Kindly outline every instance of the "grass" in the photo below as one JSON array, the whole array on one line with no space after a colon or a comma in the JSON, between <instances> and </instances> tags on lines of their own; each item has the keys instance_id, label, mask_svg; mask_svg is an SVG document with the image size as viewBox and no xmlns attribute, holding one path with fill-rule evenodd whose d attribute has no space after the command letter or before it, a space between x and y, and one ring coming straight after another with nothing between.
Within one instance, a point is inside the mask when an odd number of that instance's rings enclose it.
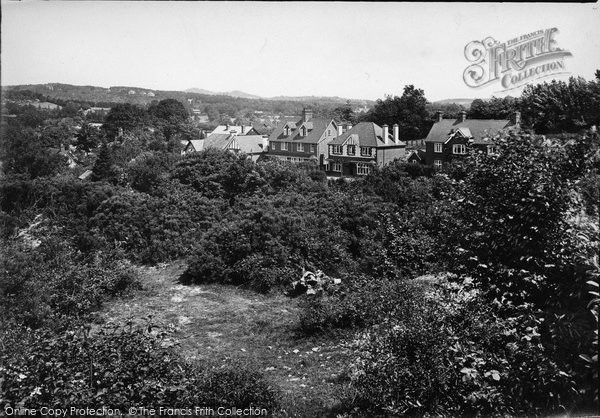
<instances>
[{"instance_id":1,"label":"grass","mask_svg":"<svg viewBox=\"0 0 600 418\"><path fill-rule=\"evenodd\" d=\"M286 417L298 417L335 416L334 411L341 401L340 396L348 391L347 383L343 378L349 355L349 350L344 338L322 337L304 337L297 333L299 308L297 300L288 298L283 295L262 295L248 290L218 285L204 285L184 286L176 281L186 267L182 261L158 267L140 267L144 289L128 300L116 300L108 304L100 315L103 322L130 323L140 326L148 326L148 320L164 329L171 330L171 340L164 343L178 345L185 358L194 361L206 360L227 362L234 359L249 363L259 368L282 394L282 410L275 416Z\"/></svg>"}]
</instances>

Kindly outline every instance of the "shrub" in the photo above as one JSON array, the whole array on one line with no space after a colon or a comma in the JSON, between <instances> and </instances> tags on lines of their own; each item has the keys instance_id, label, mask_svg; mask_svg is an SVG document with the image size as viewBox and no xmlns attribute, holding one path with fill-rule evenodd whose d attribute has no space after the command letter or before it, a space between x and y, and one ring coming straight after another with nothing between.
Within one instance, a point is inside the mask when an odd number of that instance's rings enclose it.
<instances>
[{"instance_id":1,"label":"shrub","mask_svg":"<svg viewBox=\"0 0 600 418\"><path fill-rule=\"evenodd\" d=\"M569 377L548 355L547 350L540 344L539 321L528 315L503 319L481 301L478 293L463 286L444 285L441 289L431 292L429 297L416 301L401 315L392 315L360 336L355 342L358 355L351 367L351 385L357 391L352 405L359 414L422 415L522 415L554 413L564 411L564 405L569 405L575 397Z\"/></svg>"},{"instance_id":2,"label":"shrub","mask_svg":"<svg viewBox=\"0 0 600 418\"><path fill-rule=\"evenodd\" d=\"M195 406L217 407L234 405L239 408L257 407L266 408L271 414L277 407L277 394L258 371L241 364L215 365L209 363L198 367L183 360L175 351L167 334L150 326L147 331L125 327L105 326L93 333L83 330L70 330L57 334L42 330L35 331L12 328L0 335L4 349L0 354L0 397L5 405L13 407L38 408L42 406L66 408L75 407L106 408L118 408L124 414L132 407L157 408L161 407L189 408L193 410Z\"/></svg>"}]
</instances>

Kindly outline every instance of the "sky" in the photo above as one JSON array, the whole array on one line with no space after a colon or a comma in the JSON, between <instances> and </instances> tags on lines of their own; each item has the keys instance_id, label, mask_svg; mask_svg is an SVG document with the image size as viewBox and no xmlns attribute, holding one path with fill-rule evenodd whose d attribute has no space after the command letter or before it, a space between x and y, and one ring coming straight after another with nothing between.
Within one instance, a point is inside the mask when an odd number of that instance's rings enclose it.
<instances>
[{"instance_id":1,"label":"sky","mask_svg":"<svg viewBox=\"0 0 600 418\"><path fill-rule=\"evenodd\" d=\"M401 95L404 86L411 84L424 90L429 101L451 98L481 98L520 94L520 89L506 93L499 82L475 89L464 84L463 73L470 63L465 57L465 47L469 42L490 37L502 42L539 30L559 28L554 38L558 47L570 51L572 56L564 59L565 74L553 77L563 81L570 75L593 79L595 71L600 68L600 6L596 4L519 3L401 3L285 2L220 2L12 1L1 0L1 85L57 83L102 86L128 86L164 90L183 90L194 87L215 91L239 90L264 97L314 95L376 100L387 95Z\"/></svg>"}]
</instances>

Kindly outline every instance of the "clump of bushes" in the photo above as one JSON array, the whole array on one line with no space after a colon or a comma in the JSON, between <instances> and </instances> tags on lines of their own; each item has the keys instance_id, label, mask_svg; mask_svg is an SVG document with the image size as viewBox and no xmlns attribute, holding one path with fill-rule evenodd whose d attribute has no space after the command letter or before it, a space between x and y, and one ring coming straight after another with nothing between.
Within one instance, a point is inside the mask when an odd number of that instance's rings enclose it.
<instances>
[{"instance_id":1,"label":"clump of bushes","mask_svg":"<svg viewBox=\"0 0 600 418\"><path fill-rule=\"evenodd\" d=\"M105 300L125 293L140 286L137 273L127 262L115 262L109 257L99 255L95 259L89 260L73 257L73 249L64 243L56 240L44 241L37 249L26 248L18 244L3 246L0 250L0 312L3 322L14 322L24 326L36 328L44 326L53 327L60 327L74 318L84 319L100 307Z\"/></svg>"},{"instance_id":2,"label":"clump of bushes","mask_svg":"<svg viewBox=\"0 0 600 418\"><path fill-rule=\"evenodd\" d=\"M360 275L346 275L342 278L340 283L334 286L327 286L324 290L313 295L304 295L300 303L301 311L299 321L301 331L306 334L320 333L335 330L354 330L370 326L386 320L389 315L397 314L402 315L411 299L418 299L420 291L417 287L402 280L393 280L382 278L376 278L362 274Z\"/></svg>"},{"instance_id":3,"label":"clump of bushes","mask_svg":"<svg viewBox=\"0 0 600 418\"><path fill-rule=\"evenodd\" d=\"M477 291L467 286L445 284L430 292L427 297L409 302L402 315L394 314L358 337L354 344L358 354L351 367L351 385L355 391L355 400L351 405L358 414L425 415L519 415L559 413L576 398L571 379L551 358L549 351L542 345L539 332L542 324L532 314L503 318L483 303Z\"/></svg>"},{"instance_id":4,"label":"clump of bushes","mask_svg":"<svg viewBox=\"0 0 600 418\"><path fill-rule=\"evenodd\" d=\"M80 407L99 408L103 407L118 408L124 414L132 407L158 408L162 406L181 408L235 406L239 408L257 407L267 409L271 415L277 407L279 396L258 370L238 363L224 365L212 364L194 365L184 360L167 344L168 334L151 328L152 332L121 326L105 326L94 332L69 330L56 334L43 330L34 331L12 328L0 336L4 348L0 354L0 397L5 405L13 407L38 408L42 406L63 408Z\"/></svg>"}]
</instances>

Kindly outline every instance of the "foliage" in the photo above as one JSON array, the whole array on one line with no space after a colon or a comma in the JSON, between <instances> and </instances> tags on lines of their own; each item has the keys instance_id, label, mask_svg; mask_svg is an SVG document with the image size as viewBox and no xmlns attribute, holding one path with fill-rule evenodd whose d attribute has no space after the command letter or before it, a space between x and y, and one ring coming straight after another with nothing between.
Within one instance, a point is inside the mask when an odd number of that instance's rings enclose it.
<instances>
[{"instance_id":1,"label":"foliage","mask_svg":"<svg viewBox=\"0 0 600 418\"><path fill-rule=\"evenodd\" d=\"M119 133L142 127L147 123L148 118L147 113L144 109L128 103L118 104L110 109L107 115L106 115L102 129L109 139L113 139L117 137Z\"/></svg>"},{"instance_id":2,"label":"foliage","mask_svg":"<svg viewBox=\"0 0 600 418\"><path fill-rule=\"evenodd\" d=\"M351 384L356 390L355 401L351 404L359 414L418 415L524 415L559 412L574 398L569 377L549 357L545 348L540 344L539 323L526 314L503 319L479 299L477 291L466 285L443 285L438 289L428 290L428 297L403 302L406 307L402 314L392 314L386 320L359 336L355 343L358 355L351 367Z\"/></svg>"},{"instance_id":3,"label":"foliage","mask_svg":"<svg viewBox=\"0 0 600 418\"><path fill-rule=\"evenodd\" d=\"M379 125L387 124L391 126L395 124L399 124L399 135L402 140L411 140L423 138L425 137L431 125L427 108L427 100L422 89L418 89L411 85L406 85L404 89L402 96L389 96L384 100L379 99L373 109L367 113L365 120L377 123Z\"/></svg>"},{"instance_id":4,"label":"foliage","mask_svg":"<svg viewBox=\"0 0 600 418\"><path fill-rule=\"evenodd\" d=\"M562 132L577 132L595 125L600 125L600 79L588 82L581 78L570 77L568 82L553 80L550 84L546 82L538 84L526 86L521 96L520 104L524 118L535 132L540 134Z\"/></svg>"},{"instance_id":5,"label":"foliage","mask_svg":"<svg viewBox=\"0 0 600 418\"><path fill-rule=\"evenodd\" d=\"M49 332L11 329L2 336L2 343L5 348L0 354L0 397L4 404L12 407L37 408L43 406L59 408L115 408L126 414L130 407L151 408L157 410L161 407L192 409L196 406L217 408L226 405L233 405L241 409L252 407L266 408L271 415L277 407L277 394L256 369L240 364L217 365L209 364L195 366L182 359L173 348L167 332L155 329L150 323L147 330L133 329L127 326L105 326L92 333L85 329L67 330L56 335Z\"/></svg>"},{"instance_id":6,"label":"foliage","mask_svg":"<svg viewBox=\"0 0 600 418\"><path fill-rule=\"evenodd\" d=\"M473 119L497 119L512 120L516 111L520 110L519 105L519 100L509 96L503 98L493 97L489 100L475 99L471 104L468 114L468 118Z\"/></svg>"}]
</instances>

